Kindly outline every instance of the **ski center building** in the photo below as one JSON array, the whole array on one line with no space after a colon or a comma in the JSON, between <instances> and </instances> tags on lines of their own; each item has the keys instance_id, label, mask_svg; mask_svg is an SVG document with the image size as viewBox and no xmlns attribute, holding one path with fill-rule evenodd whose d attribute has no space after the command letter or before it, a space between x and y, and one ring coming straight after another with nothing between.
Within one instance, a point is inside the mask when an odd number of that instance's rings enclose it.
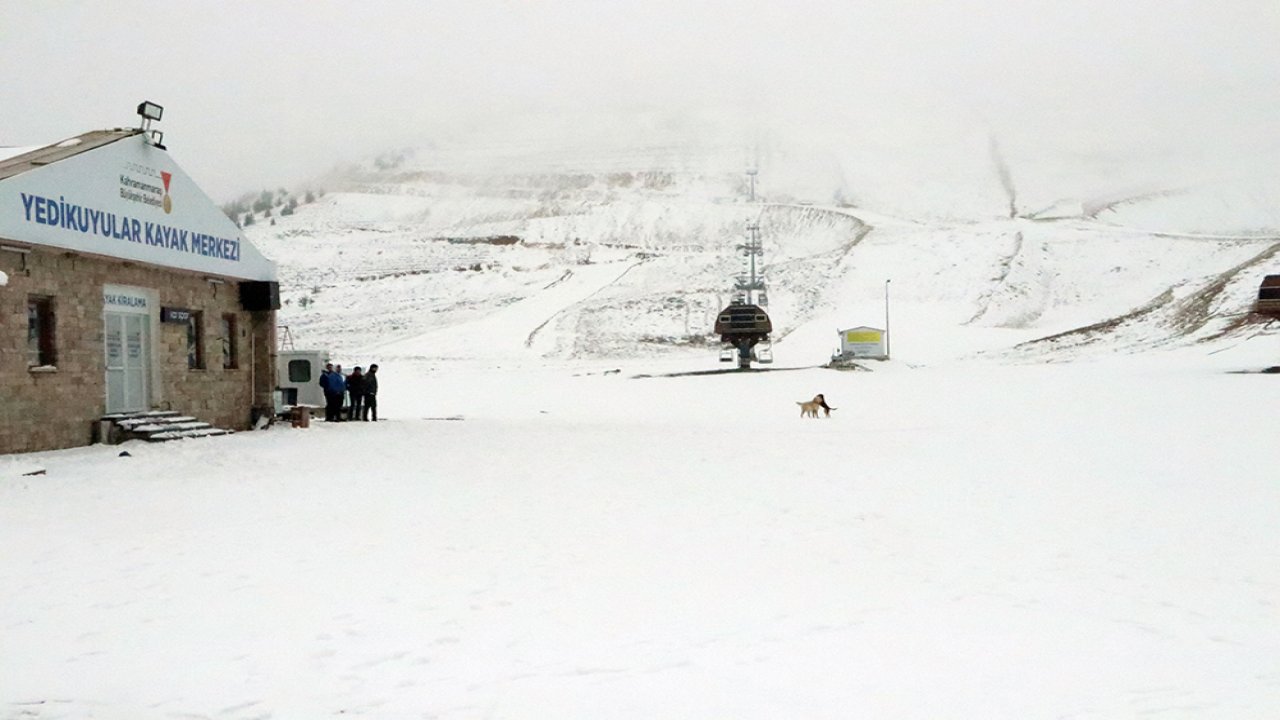
<instances>
[{"instance_id":1,"label":"ski center building","mask_svg":"<svg viewBox=\"0 0 1280 720\"><path fill-rule=\"evenodd\" d=\"M173 161L150 124L163 110L150 102L139 105L143 128L94 131L48 146L22 151L0 148L0 278L0 359L0 454L88 445L107 427L102 421L136 415L185 421L172 426L169 436L215 434L195 428L244 429L273 406L276 310L280 307L276 267L249 243L238 228Z\"/></svg>"}]
</instances>

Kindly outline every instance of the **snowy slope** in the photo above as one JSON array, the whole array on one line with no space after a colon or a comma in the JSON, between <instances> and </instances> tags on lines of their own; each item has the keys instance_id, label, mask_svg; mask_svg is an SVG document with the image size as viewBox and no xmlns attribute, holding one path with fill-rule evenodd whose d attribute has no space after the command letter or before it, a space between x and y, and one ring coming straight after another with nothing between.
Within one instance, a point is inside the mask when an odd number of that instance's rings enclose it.
<instances>
[{"instance_id":1,"label":"snowy slope","mask_svg":"<svg viewBox=\"0 0 1280 720\"><path fill-rule=\"evenodd\" d=\"M281 264L285 308L281 315L299 343L330 348L341 356L429 357L598 358L694 352L707 357L715 314L731 299L732 277L744 269L735 249L750 222L760 226L780 363L818 364L830 353L837 327L883 324L888 279L897 357L917 365L963 357L1061 359L1237 339L1268 330L1247 316L1258 277L1272 269L1280 233L1262 186L1223 183L1151 193L1107 195L1102 179L1091 198L1029 210L1026 197L1014 202L1014 217L958 220L890 215L862 207L796 201L779 179L758 203L747 202L746 178L713 153L648 150L558 164L512 152L505 170L478 166L440 152L399 156L379 167L348 168L326 179L333 191L289 217L249 227L250 237Z\"/></svg>"}]
</instances>

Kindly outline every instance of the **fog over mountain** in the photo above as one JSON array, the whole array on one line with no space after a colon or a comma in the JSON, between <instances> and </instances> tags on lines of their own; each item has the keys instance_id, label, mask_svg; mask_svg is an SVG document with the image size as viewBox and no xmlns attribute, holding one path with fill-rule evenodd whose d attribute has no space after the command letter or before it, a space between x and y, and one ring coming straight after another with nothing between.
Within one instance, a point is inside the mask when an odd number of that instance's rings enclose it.
<instances>
[{"instance_id":1,"label":"fog over mountain","mask_svg":"<svg viewBox=\"0 0 1280 720\"><path fill-rule=\"evenodd\" d=\"M757 154L775 178L804 178L805 192L852 196L910 212L922 209L978 217L1007 212L1009 201L1000 165L1027 207L1078 195L1150 191L1181 185L1274 175L1280 149L1275 128L1280 117L1280 8L1264 0L1215 3L1135 1L902 3L894 2L683 3L659 2L374 2L351 5L229 2L207 7L147 1L129 9L78 3L9 5L0 24L0 107L11 108L0 125L0 145L35 145L106 125L131 125L133 105L146 98L167 106L163 127L171 151L217 200L258 187L305 182L337 164L401 147L440 148L483 159L502 159L501 145L543 149L537 157L561 163L677 145L690 151L643 157L644 162L709 153L722 165L743 167ZM936 208L941 189L955 190L953 199Z\"/></svg>"}]
</instances>

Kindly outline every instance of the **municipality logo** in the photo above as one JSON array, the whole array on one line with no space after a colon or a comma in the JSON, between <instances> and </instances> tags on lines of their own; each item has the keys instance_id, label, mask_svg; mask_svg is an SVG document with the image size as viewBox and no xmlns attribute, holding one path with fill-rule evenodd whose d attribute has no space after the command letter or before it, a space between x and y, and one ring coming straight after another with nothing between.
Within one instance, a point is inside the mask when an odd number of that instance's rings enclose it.
<instances>
[{"instance_id":1,"label":"municipality logo","mask_svg":"<svg viewBox=\"0 0 1280 720\"><path fill-rule=\"evenodd\" d=\"M161 176L164 188L164 194L162 202L163 211L167 214L171 213L172 207L172 202L170 194L170 188L172 173L161 171Z\"/></svg>"}]
</instances>

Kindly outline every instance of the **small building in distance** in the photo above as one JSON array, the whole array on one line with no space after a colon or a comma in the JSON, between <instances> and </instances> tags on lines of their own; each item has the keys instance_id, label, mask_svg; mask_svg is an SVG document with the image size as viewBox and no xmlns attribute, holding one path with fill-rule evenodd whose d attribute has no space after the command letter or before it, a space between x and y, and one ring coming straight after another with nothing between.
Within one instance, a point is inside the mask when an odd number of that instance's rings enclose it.
<instances>
[{"instance_id":1,"label":"small building in distance","mask_svg":"<svg viewBox=\"0 0 1280 720\"><path fill-rule=\"evenodd\" d=\"M230 430L249 428L258 414L272 412L275 371L275 313L279 306L276 269L177 165L153 134L141 128L93 131L48 146L19 150L0 148L0 276L8 279L0 285L0 454L72 447L91 443L105 416L166 411L185 420L184 431L206 423Z\"/></svg>"},{"instance_id":2,"label":"small building in distance","mask_svg":"<svg viewBox=\"0 0 1280 720\"><path fill-rule=\"evenodd\" d=\"M883 360L888 359L887 330L866 326L859 326L838 331L839 341L839 347L833 355L833 360L846 360L869 359Z\"/></svg>"}]
</instances>

